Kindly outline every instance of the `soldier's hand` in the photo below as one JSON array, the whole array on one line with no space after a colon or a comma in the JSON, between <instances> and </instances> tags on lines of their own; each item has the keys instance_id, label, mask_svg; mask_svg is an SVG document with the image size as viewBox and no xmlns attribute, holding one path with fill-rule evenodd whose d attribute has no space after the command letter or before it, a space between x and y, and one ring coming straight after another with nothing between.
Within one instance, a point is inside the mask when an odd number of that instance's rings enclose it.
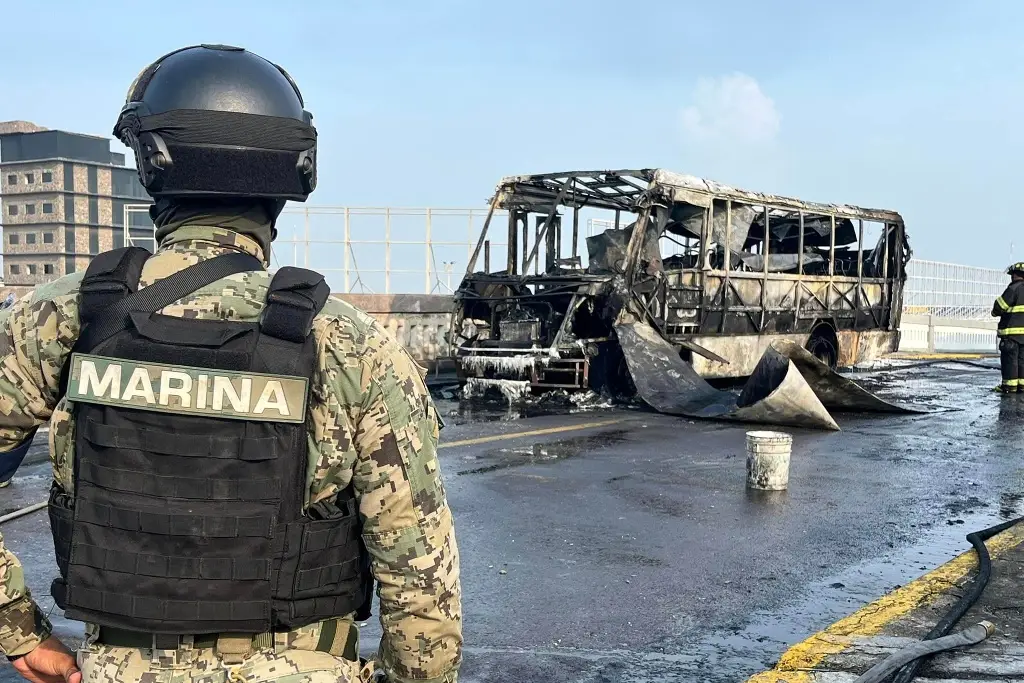
<instances>
[{"instance_id":1,"label":"soldier's hand","mask_svg":"<svg viewBox=\"0 0 1024 683\"><path fill-rule=\"evenodd\" d=\"M13 666L23 678L34 683L81 683L82 676L73 653L56 636L50 636L32 651L12 662Z\"/></svg>"}]
</instances>

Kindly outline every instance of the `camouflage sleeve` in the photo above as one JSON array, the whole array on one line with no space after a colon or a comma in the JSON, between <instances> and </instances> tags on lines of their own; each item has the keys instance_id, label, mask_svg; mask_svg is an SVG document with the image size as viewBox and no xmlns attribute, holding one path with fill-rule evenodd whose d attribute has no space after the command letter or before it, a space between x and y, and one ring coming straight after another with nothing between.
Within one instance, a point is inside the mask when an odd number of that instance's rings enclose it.
<instances>
[{"instance_id":1,"label":"camouflage sleeve","mask_svg":"<svg viewBox=\"0 0 1024 683\"><path fill-rule=\"evenodd\" d=\"M0 609L0 652L8 656L27 654L51 634L50 622L33 601L25 583L21 564L13 554L4 548L2 535L0 535L0 594L5 602Z\"/></svg>"},{"instance_id":2,"label":"camouflage sleeve","mask_svg":"<svg viewBox=\"0 0 1024 683\"><path fill-rule=\"evenodd\" d=\"M78 334L77 293L78 275L64 278L39 289L12 307L0 312L0 453L6 453L26 445L36 429L50 417L57 398L61 368ZM0 535L0 651L9 656L28 653L50 634L50 625L32 600L25 583L21 564L5 546Z\"/></svg>"},{"instance_id":3,"label":"camouflage sleeve","mask_svg":"<svg viewBox=\"0 0 1024 683\"><path fill-rule=\"evenodd\" d=\"M403 348L377 326L371 325L362 339L356 338L341 325L333 325L326 338L327 376L337 433L352 435L351 448L355 451L353 479L360 501L360 512L364 519L364 539L372 558L373 573L378 582L383 635L378 656L390 681L454 683L462 659L462 620L458 554L451 512L447 504L436 455L439 424L419 368Z\"/></svg>"}]
</instances>

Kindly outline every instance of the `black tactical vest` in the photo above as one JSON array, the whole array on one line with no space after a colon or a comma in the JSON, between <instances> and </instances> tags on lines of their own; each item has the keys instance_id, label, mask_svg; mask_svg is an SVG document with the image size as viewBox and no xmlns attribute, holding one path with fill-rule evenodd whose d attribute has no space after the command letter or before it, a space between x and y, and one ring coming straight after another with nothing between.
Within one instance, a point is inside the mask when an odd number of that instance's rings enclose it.
<instances>
[{"instance_id":1,"label":"black tactical vest","mask_svg":"<svg viewBox=\"0 0 1024 683\"><path fill-rule=\"evenodd\" d=\"M171 317L154 312L229 274L264 269L257 259L237 252L204 261L140 290L137 283L149 252L133 247L100 254L93 260L81 284L80 314L84 328L61 380L75 419L75 491L53 490L49 510L60 576L52 591L68 618L123 629L162 634L253 633L287 629L356 612L358 620L368 618L373 583L351 486L334 501L303 512L308 450L306 416L316 363L316 345L310 327L330 292L321 274L295 268L282 268L272 279L263 313L258 323Z\"/></svg>"}]
</instances>

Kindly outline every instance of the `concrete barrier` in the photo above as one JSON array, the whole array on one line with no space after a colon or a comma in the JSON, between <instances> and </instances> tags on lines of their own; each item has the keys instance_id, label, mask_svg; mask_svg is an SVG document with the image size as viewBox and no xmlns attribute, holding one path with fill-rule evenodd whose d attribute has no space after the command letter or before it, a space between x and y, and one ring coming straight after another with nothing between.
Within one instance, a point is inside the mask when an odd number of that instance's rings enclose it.
<instances>
[{"instance_id":1,"label":"concrete barrier","mask_svg":"<svg viewBox=\"0 0 1024 683\"><path fill-rule=\"evenodd\" d=\"M444 337L448 330L452 305L452 296L441 295L395 294L389 295L367 294L333 294L338 298L371 315L387 329L410 353L416 361L431 371L447 370L451 363L445 358L446 352Z\"/></svg>"},{"instance_id":2,"label":"concrete barrier","mask_svg":"<svg viewBox=\"0 0 1024 683\"><path fill-rule=\"evenodd\" d=\"M929 315L913 315L903 314L901 321L901 330L900 351L943 352L996 352L998 343L997 332L997 319L985 320L972 320L940 317Z\"/></svg>"}]
</instances>

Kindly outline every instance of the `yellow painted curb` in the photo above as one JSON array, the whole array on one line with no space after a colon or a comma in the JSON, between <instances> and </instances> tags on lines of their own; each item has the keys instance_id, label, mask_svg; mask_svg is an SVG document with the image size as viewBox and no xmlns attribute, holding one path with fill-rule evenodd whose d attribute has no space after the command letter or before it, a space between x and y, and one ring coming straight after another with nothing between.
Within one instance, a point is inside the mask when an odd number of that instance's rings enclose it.
<instances>
[{"instance_id":1,"label":"yellow painted curb","mask_svg":"<svg viewBox=\"0 0 1024 683\"><path fill-rule=\"evenodd\" d=\"M438 444L437 449L460 447L520 438L546 435L602 427L624 422L625 418L583 423L549 428L493 435Z\"/></svg>"},{"instance_id":2,"label":"yellow painted curb","mask_svg":"<svg viewBox=\"0 0 1024 683\"><path fill-rule=\"evenodd\" d=\"M747 683L811 683L814 679L812 673L827 657L844 651L854 639L878 634L883 628L917 608L931 604L951 587L966 578L978 565L976 552L972 549L866 606L788 649L772 670L757 674L748 679ZM989 539L986 545L990 554L994 558L1024 543L1024 524L1019 524Z\"/></svg>"}]
</instances>

